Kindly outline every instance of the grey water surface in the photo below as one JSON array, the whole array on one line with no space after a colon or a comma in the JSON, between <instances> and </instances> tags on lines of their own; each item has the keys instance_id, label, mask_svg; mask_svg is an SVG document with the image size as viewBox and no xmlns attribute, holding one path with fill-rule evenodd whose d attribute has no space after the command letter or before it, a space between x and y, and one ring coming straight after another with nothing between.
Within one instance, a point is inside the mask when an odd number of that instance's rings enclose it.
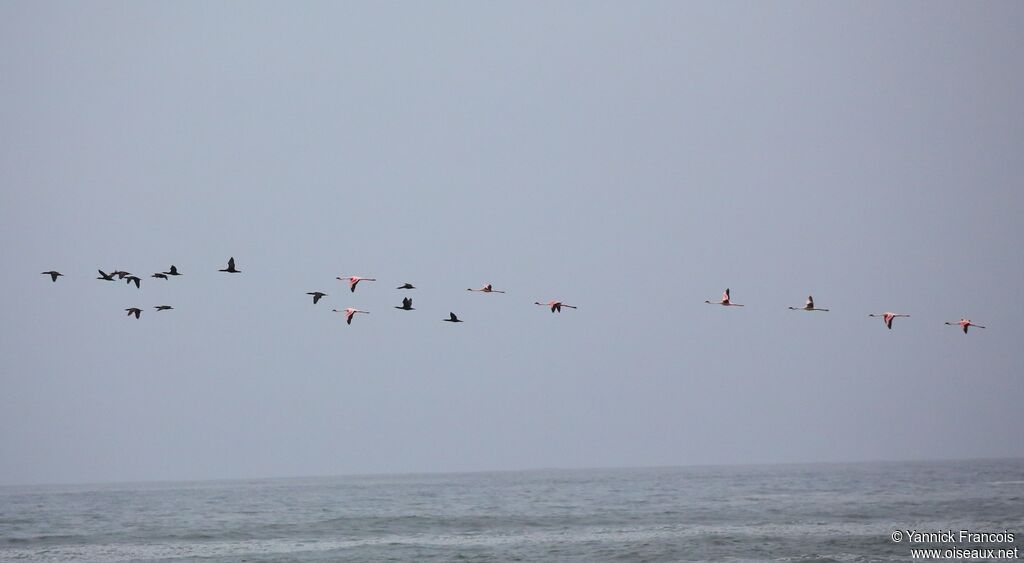
<instances>
[{"instance_id":1,"label":"grey water surface","mask_svg":"<svg viewBox=\"0 0 1024 563\"><path fill-rule=\"evenodd\" d=\"M1015 543L989 547L1019 547L1024 526L1024 459L1006 460L604 469L327 477L228 481L26 486L0 487L0 560L44 562L85 561L198 561L221 562L416 560L525 561L554 560L585 561L909 561L911 547L930 547L891 541L893 530L1014 532Z\"/></svg>"}]
</instances>

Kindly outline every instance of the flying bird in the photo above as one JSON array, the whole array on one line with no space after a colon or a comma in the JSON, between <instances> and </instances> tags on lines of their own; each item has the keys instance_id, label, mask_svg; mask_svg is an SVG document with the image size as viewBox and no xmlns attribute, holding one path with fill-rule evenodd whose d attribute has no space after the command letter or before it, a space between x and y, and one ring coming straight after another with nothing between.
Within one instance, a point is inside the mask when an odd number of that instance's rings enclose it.
<instances>
[{"instance_id":1,"label":"flying bird","mask_svg":"<svg viewBox=\"0 0 1024 563\"><path fill-rule=\"evenodd\" d=\"M956 322L945 322L946 326L947 325L961 326L964 334L968 334L968 327L974 326L978 328L985 329L986 327L972 323L969 319L961 318L961 320Z\"/></svg>"},{"instance_id":2,"label":"flying bird","mask_svg":"<svg viewBox=\"0 0 1024 563\"><path fill-rule=\"evenodd\" d=\"M441 319L445 322L451 322L455 323L464 322L457 317L454 312L450 312L450 316L446 319Z\"/></svg>"},{"instance_id":3,"label":"flying bird","mask_svg":"<svg viewBox=\"0 0 1024 563\"><path fill-rule=\"evenodd\" d=\"M183 275L178 272L178 271L175 265L172 264L167 272L162 272L165 274L171 276L176 276Z\"/></svg>"},{"instance_id":4,"label":"flying bird","mask_svg":"<svg viewBox=\"0 0 1024 563\"><path fill-rule=\"evenodd\" d=\"M131 276L130 272L124 271L116 270L111 272L111 275L117 275L117 276L119 280L123 279L127 276Z\"/></svg>"},{"instance_id":5,"label":"flying bird","mask_svg":"<svg viewBox=\"0 0 1024 563\"><path fill-rule=\"evenodd\" d=\"M161 311L172 310L173 308L172 306L166 305L160 305L154 307L157 311Z\"/></svg>"},{"instance_id":6,"label":"flying bird","mask_svg":"<svg viewBox=\"0 0 1024 563\"><path fill-rule=\"evenodd\" d=\"M558 312L560 313L562 307L577 309L577 307L565 304L559 301L551 301L547 303L535 302L535 305L537 305L549 307L552 313Z\"/></svg>"},{"instance_id":7,"label":"flying bird","mask_svg":"<svg viewBox=\"0 0 1024 563\"><path fill-rule=\"evenodd\" d=\"M910 317L910 314L897 314L889 312L887 312L880 314L869 314L868 317L882 317L888 329L891 329L894 318L901 317Z\"/></svg>"},{"instance_id":8,"label":"flying bird","mask_svg":"<svg viewBox=\"0 0 1024 563\"><path fill-rule=\"evenodd\" d=\"M102 271L103 270L98 270L100 277L95 278L99 280L110 281L114 281L114 273L108 274Z\"/></svg>"},{"instance_id":9,"label":"flying bird","mask_svg":"<svg viewBox=\"0 0 1024 563\"><path fill-rule=\"evenodd\" d=\"M396 308L409 311L410 310L415 310L412 306L412 299L407 297L402 299L402 306L397 306L393 307Z\"/></svg>"},{"instance_id":10,"label":"flying bird","mask_svg":"<svg viewBox=\"0 0 1024 563\"><path fill-rule=\"evenodd\" d=\"M724 292L722 296L722 300L718 302L705 301L705 303L712 304L717 304L725 306L745 306L740 304L732 303L730 299L730 290L728 287Z\"/></svg>"},{"instance_id":11,"label":"flying bird","mask_svg":"<svg viewBox=\"0 0 1024 563\"><path fill-rule=\"evenodd\" d=\"M56 282L58 277L64 275L59 272L55 271L48 271L40 273L43 275L47 275L51 276L52 282Z\"/></svg>"},{"instance_id":12,"label":"flying bird","mask_svg":"<svg viewBox=\"0 0 1024 563\"><path fill-rule=\"evenodd\" d=\"M316 304L323 297L327 295L326 293L320 292L316 291L318 292L308 292L305 294L310 295L311 295L313 299L313 304Z\"/></svg>"},{"instance_id":13,"label":"flying bird","mask_svg":"<svg viewBox=\"0 0 1024 563\"><path fill-rule=\"evenodd\" d=\"M358 310L353 308L347 308L342 311L336 309L332 309L333 312L344 313L346 317L346 323L350 325L355 314L358 313L362 313L369 314L369 312L367 311Z\"/></svg>"},{"instance_id":14,"label":"flying bird","mask_svg":"<svg viewBox=\"0 0 1024 563\"><path fill-rule=\"evenodd\" d=\"M139 319L142 311L140 308L131 307L133 308L129 308L125 309L127 312L127 316L135 315L136 319Z\"/></svg>"},{"instance_id":15,"label":"flying bird","mask_svg":"<svg viewBox=\"0 0 1024 563\"><path fill-rule=\"evenodd\" d=\"M227 268L223 269L217 270L221 272L234 273L241 273L241 271L235 268L235 262L233 257L230 257L228 263Z\"/></svg>"},{"instance_id":16,"label":"flying bird","mask_svg":"<svg viewBox=\"0 0 1024 563\"><path fill-rule=\"evenodd\" d=\"M153 278L158 278L166 280L168 279L168 274L162 273L155 273L150 276Z\"/></svg>"},{"instance_id":17,"label":"flying bird","mask_svg":"<svg viewBox=\"0 0 1024 563\"><path fill-rule=\"evenodd\" d=\"M483 292L488 293L506 293L502 290L494 290L491 284L489 283L481 288L477 289L467 288L467 291Z\"/></svg>"},{"instance_id":18,"label":"flying bird","mask_svg":"<svg viewBox=\"0 0 1024 563\"><path fill-rule=\"evenodd\" d=\"M357 276L343 277L338 276L336 279L344 281L344 280L348 280L350 287L351 292L355 292L357 284L361 281L378 281L373 278L366 278Z\"/></svg>"},{"instance_id":19,"label":"flying bird","mask_svg":"<svg viewBox=\"0 0 1024 563\"><path fill-rule=\"evenodd\" d=\"M140 278L137 277L132 275L128 275L130 276L126 276L126 282L129 286L131 283L135 283L136 287L140 289Z\"/></svg>"},{"instance_id":20,"label":"flying bird","mask_svg":"<svg viewBox=\"0 0 1024 563\"><path fill-rule=\"evenodd\" d=\"M814 304L813 297L809 295L806 302L805 306L800 308L796 307L788 307L788 309L793 310L820 311L828 312L830 310L828 309L815 308Z\"/></svg>"},{"instance_id":21,"label":"flying bird","mask_svg":"<svg viewBox=\"0 0 1024 563\"><path fill-rule=\"evenodd\" d=\"M411 289L415 289L415 288L412 284L408 283L405 283L401 286L399 286L395 289L404 289L406 290Z\"/></svg>"}]
</instances>

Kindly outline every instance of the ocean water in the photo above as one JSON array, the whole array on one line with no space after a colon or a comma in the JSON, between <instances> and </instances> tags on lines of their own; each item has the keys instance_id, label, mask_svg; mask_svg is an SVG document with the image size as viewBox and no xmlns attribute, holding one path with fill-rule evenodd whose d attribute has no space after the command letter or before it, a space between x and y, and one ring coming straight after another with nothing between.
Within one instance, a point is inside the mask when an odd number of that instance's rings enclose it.
<instances>
[{"instance_id":1,"label":"ocean water","mask_svg":"<svg viewBox=\"0 0 1024 563\"><path fill-rule=\"evenodd\" d=\"M977 461L566 470L413 475L357 476L202 482L0 487L0 561L293 562L354 561L857 561L908 561L911 547L946 546L892 542L893 530L1015 532L1015 543L989 547L1024 547L1024 460L983 460Z\"/></svg>"}]
</instances>

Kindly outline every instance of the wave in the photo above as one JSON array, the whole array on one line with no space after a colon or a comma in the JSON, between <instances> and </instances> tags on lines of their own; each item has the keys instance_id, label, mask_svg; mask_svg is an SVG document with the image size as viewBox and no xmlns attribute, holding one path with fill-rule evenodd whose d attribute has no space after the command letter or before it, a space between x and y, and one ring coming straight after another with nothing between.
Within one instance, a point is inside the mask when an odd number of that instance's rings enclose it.
<instances>
[{"instance_id":1,"label":"wave","mask_svg":"<svg viewBox=\"0 0 1024 563\"><path fill-rule=\"evenodd\" d=\"M75 561L153 561L157 560L237 558L243 556L262 557L350 551L358 548L403 546L421 548L489 548L533 546L559 546L589 544L596 546L616 546L616 551L630 545L648 545L674 540L685 540L689 543L707 542L714 544L744 540L755 537L777 538L781 536L802 537L813 532L805 525L781 525L708 527L679 525L650 527L601 527L554 530L538 530L503 533L419 534L397 534L347 539L314 539L300 538L265 540L174 542L138 544L108 544L43 546L0 549L0 559L24 560L45 563L69 563ZM888 529L877 526L844 525L839 527L830 526L815 533L874 536ZM837 561L836 556L812 555L788 560L804 563Z\"/></svg>"}]
</instances>

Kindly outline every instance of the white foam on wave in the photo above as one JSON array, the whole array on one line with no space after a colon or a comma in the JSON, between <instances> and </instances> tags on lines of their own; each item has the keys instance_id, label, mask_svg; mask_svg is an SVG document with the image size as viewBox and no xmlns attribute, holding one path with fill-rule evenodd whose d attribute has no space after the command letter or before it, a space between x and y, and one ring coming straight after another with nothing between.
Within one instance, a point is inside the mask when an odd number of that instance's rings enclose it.
<instances>
[{"instance_id":1,"label":"white foam on wave","mask_svg":"<svg viewBox=\"0 0 1024 563\"><path fill-rule=\"evenodd\" d=\"M810 534L847 535L877 535L887 533L888 529L878 524L830 524L819 527L810 527L806 524L770 524L751 526L699 526L678 524L649 527L599 527L558 530L542 530L502 533L477 533L432 535L422 534L393 535L354 539L293 539L210 541L186 543L131 544L121 543L23 547L8 549L0 548L0 559L45 563L66 563L82 561L100 561L115 562L251 556L265 556L340 551L373 546L476 547L493 547L528 544L539 545L551 544L612 543L618 544L690 537L719 535L738 536L798 536Z\"/></svg>"}]
</instances>

